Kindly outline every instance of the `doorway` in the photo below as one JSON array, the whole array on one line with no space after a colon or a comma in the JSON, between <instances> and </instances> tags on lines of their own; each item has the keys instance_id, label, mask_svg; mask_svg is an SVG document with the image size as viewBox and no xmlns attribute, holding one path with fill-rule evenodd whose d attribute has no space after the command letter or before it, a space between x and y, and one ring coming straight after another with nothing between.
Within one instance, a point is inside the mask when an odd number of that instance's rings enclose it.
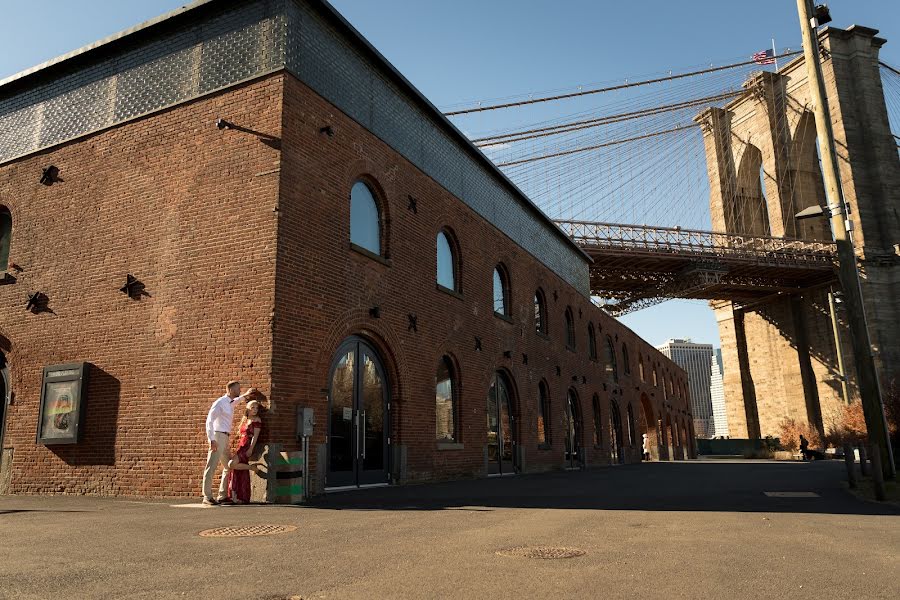
<instances>
[{"instance_id":1,"label":"doorway","mask_svg":"<svg viewBox=\"0 0 900 600\"><path fill-rule=\"evenodd\" d=\"M580 468L582 465L582 451L580 445L582 426L580 415L578 408L578 399L574 389L570 389L567 395L566 408L566 424L565 451L566 467L570 469Z\"/></svg>"},{"instance_id":2,"label":"doorway","mask_svg":"<svg viewBox=\"0 0 900 600\"><path fill-rule=\"evenodd\" d=\"M345 341L340 347L332 364L329 391L329 416L327 446L328 464L326 474L326 488L353 487L389 483L389 447L390 405L388 387L383 365L376 351L363 339L354 337Z\"/></svg>"},{"instance_id":3,"label":"doorway","mask_svg":"<svg viewBox=\"0 0 900 600\"><path fill-rule=\"evenodd\" d=\"M487 401L487 447L488 475L506 475L515 473L516 467L516 445L514 413L511 409L510 382L503 373L497 372L492 379Z\"/></svg>"},{"instance_id":4,"label":"doorway","mask_svg":"<svg viewBox=\"0 0 900 600\"><path fill-rule=\"evenodd\" d=\"M616 400L610 400L610 444L611 462L615 464L624 464L624 459L623 434L621 416Z\"/></svg>"}]
</instances>

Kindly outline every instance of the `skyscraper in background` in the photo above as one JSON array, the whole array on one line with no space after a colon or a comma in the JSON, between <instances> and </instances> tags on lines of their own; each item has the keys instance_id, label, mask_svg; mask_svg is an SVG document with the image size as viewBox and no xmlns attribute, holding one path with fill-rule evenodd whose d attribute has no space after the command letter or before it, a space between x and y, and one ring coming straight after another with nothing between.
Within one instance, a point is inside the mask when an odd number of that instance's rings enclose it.
<instances>
[{"instance_id":1,"label":"skyscraper in background","mask_svg":"<svg viewBox=\"0 0 900 600\"><path fill-rule=\"evenodd\" d=\"M694 343L689 339L671 339L656 348L687 372L695 432L698 438L708 438L714 435L713 411L710 390L713 349L712 344L700 344Z\"/></svg>"},{"instance_id":2,"label":"skyscraper in background","mask_svg":"<svg viewBox=\"0 0 900 600\"><path fill-rule=\"evenodd\" d=\"M711 372L711 381L710 386L714 431L710 434L714 437L725 436L730 436L728 427L726 411L723 378L723 371L721 349L715 349L712 357Z\"/></svg>"}]
</instances>

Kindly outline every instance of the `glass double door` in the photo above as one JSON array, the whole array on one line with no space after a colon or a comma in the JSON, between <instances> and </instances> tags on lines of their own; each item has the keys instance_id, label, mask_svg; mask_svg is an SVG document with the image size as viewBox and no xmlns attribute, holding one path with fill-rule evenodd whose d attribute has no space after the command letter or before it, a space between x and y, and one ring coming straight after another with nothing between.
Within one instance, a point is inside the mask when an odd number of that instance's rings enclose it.
<instances>
[{"instance_id":1,"label":"glass double door","mask_svg":"<svg viewBox=\"0 0 900 600\"><path fill-rule=\"evenodd\" d=\"M487 446L488 474L511 474L515 472L516 466L515 430L514 416L511 409L509 381L500 373L496 373L492 381L487 400Z\"/></svg>"},{"instance_id":2,"label":"glass double door","mask_svg":"<svg viewBox=\"0 0 900 600\"><path fill-rule=\"evenodd\" d=\"M582 465L582 450L580 446L581 432L582 427L578 407L578 400L573 391L570 390L567 395L565 421L565 452L566 466L569 468L580 468Z\"/></svg>"},{"instance_id":3,"label":"glass double door","mask_svg":"<svg viewBox=\"0 0 900 600\"><path fill-rule=\"evenodd\" d=\"M328 464L326 487L358 486L388 482L389 407L388 388L382 365L375 351L363 339L351 338L344 343L339 350L332 366L329 394L329 417L327 446Z\"/></svg>"}]
</instances>

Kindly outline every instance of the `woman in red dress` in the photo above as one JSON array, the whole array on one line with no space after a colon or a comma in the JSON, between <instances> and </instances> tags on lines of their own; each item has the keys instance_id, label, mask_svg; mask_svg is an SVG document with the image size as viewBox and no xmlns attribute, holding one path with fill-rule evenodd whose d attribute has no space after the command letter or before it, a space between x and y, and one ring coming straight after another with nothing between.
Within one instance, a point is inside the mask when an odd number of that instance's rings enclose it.
<instances>
[{"instance_id":1,"label":"woman in red dress","mask_svg":"<svg viewBox=\"0 0 900 600\"><path fill-rule=\"evenodd\" d=\"M239 446L235 455L228 465L231 470L228 493L228 498L236 498L237 503L244 504L249 503L251 494L249 470L256 471L255 465L251 467L249 463L259 437L262 426L261 420L258 416L261 404L255 400L247 403L244 416L241 421L240 429Z\"/></svg>"}]
</instances>

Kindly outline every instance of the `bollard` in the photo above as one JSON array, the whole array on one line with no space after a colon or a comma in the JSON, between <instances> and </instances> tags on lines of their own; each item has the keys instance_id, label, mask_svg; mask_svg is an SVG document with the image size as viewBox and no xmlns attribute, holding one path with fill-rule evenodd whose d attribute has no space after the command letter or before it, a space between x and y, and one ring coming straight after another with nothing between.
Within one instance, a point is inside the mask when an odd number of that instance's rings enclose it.
<instances>
[{"instance_id":1,"label":"bollard","mask_svg":"<svg viewBox=\"0 0 900 600\"><path fill-rule=\"evenodd\" d=\"M844 457L847 470L848 482L850 488L853 489L857 487L854 463L854 455L852 446L849 444L844 444Z\"/></svg>"},{"instance_id":2,"label":"bollard","mask_svg":"<svg viewBox=\"0 0 900 600\"><path fill-rule=\"evenodd\" d=\"M862 476L867 477L870 475L868 462L866 448L865 444L860 444L859 448L860 466L860 471Z\"/></svg>"},{"instance_id":3,"label":"bollard","mask_svg":"<svg viewBox=\"0 0 900 600\"><path fill-rule=\"evenodd\" d=\"M886 493L883 473L882 468L880 450L878 445L873 443L872 446L872 467L873 481L876 500L883 501L886 499Z\"/></svg>"}]
</instances>

